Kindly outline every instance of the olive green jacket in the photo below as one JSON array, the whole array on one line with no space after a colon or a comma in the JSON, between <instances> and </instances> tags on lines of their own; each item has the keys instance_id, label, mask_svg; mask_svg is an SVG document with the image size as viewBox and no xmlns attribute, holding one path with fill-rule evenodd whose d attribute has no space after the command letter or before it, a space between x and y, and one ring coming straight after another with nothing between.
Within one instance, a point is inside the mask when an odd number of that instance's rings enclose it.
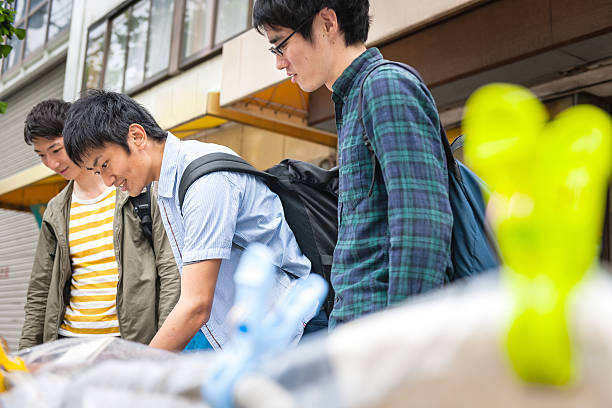
<instances>
[{"instance_id":1,"label":"olive green jacket","mask_svg":"<svg viewBox=\"0 0 612 408\"><path fill-rule=\"evenodd\" d=\"M151 340L178 300L180 293L180 278L171 248L164 229L155 197L151 199L151 214L153 221L153 249L142 231L139 218L134 212L127 193L117 190L114 218L114 248L118 266L119 277L116 300L120 334L123 339L146 343ZM59 328L63 321L66 306L69 302L72 271L68 240L68 225L73 183L71 182L49 202L44 214L25 305L25 319L19 345L21 349L57 339Z\"/></svg>"}]
</instances>

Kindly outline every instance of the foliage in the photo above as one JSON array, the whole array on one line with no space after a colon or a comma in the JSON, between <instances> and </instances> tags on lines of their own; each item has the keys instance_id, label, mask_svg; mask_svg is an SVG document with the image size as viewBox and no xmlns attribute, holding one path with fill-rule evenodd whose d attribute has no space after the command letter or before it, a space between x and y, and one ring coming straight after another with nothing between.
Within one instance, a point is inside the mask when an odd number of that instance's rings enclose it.
<instances>
[{"instance_id":1,"label":"foliage","mask_svg":"<svg viewBox=\"0 0 612 408\"><path fill-rule=\"evenodd\" d=\"M15 10L11 7L15 0L5 0L0 6L0 59L6 58L12 50L12 46L6 43L15 36L22 41L25 36L25 30L14 27ZM6 113L7 104L0 101L0 113Z\"/></svg>"}]
</instances>

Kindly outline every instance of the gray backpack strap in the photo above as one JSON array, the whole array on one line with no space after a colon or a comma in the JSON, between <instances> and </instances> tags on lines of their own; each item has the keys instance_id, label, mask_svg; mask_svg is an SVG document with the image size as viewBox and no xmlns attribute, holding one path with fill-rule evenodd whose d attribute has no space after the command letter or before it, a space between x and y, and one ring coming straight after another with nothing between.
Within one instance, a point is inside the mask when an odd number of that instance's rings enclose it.
<instances>
[{"instance_id":1,"label":"gray backpack strap","mask_svg":"<svg viewBox=\"0 0 612 408\"><path fill-rule=\"evenodd\" d=\"M381 60L370 68L366 73L361 81L358 99L358 119L363 128L362 136L364 143L370 154L373 170L368 196L371 196L375 181L377 170L379 163L377 159L366 130L365 124L363 120L363 106L362 102L364 85L366 80L372 72L381 66L388 65L394 65L402 68L413 74L424 87L424 81L418 72L412 67L406 64L394 61ZM462 178L460 170L458 165L454 158L447 138L444 129L440 122L440 134L445 153L448 171L452 171L459 180ZM429 91L426 93L433 99Z\"/></svg>"}]
</instances>

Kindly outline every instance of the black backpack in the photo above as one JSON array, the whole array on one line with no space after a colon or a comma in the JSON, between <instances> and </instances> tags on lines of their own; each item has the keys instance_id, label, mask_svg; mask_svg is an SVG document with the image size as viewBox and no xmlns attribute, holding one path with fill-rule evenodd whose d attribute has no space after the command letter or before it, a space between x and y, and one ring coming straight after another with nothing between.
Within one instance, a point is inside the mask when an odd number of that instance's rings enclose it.
<instances>
[{"instance_id":1,"label":"black backpack","mask_svg":"<svg viewBox=\"0 0 612 408\"><path fill-rule=\"evenodd\" d=\"M153 249L152 225L151 206L151 191L152 183L150 183L138 196L129 198L133 206L134 213L139 217L141 229Z\"/></svg>"},{"instance_id":2,"label":"black backpack","mask_svg":"<svg viewBox=\"0 0 612 408\"><path fill-rule=\"evenodd\" d=\"M293 232L300 249L311 262L311 271L320 275L328 282L329 287L327 298L323 306L328 317L333 307L334 293L331 285L330 276L333 254L337 239L338 225L337 205L338 199L338 169L326 170L309 163L288 159L263 172L256 169L239 156L225 153L211 153L198 158L188 165L182 176L179 187L179 202L181 209L187 191L191 184L204 175L219 171L230 171L250 174L259 177L281 200L286 221Z\"/></svg>"}]
</instances>

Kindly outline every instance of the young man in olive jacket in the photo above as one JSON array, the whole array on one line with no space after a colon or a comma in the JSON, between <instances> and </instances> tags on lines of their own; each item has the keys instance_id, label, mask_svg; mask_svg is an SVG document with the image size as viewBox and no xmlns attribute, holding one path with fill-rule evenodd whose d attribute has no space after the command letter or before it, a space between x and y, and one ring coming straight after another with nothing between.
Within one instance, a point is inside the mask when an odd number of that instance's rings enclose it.
<instances>
[{"instance_id":1,"label":"young man in olive jacket","mask_svg":"<svg viewBox=\"0 0 612 408\"><path fill-rule=\"evenodd\" d=\"M26 348L62 337L115 336L147 344L153 337L178 300L180 293L180 276L161 219L155 198L151 200L152 244L146 237L127 193L114 188L107 188L100 177L79 168L69 159L64 149L62 134L65 116L70 104L59 100L46 100L34 107L26 119L24 133L26 143L32 145L44 164L71 182L49 202L44 214L28 290L24 324L19 349Z\"/></svg>"}]
</instances>

